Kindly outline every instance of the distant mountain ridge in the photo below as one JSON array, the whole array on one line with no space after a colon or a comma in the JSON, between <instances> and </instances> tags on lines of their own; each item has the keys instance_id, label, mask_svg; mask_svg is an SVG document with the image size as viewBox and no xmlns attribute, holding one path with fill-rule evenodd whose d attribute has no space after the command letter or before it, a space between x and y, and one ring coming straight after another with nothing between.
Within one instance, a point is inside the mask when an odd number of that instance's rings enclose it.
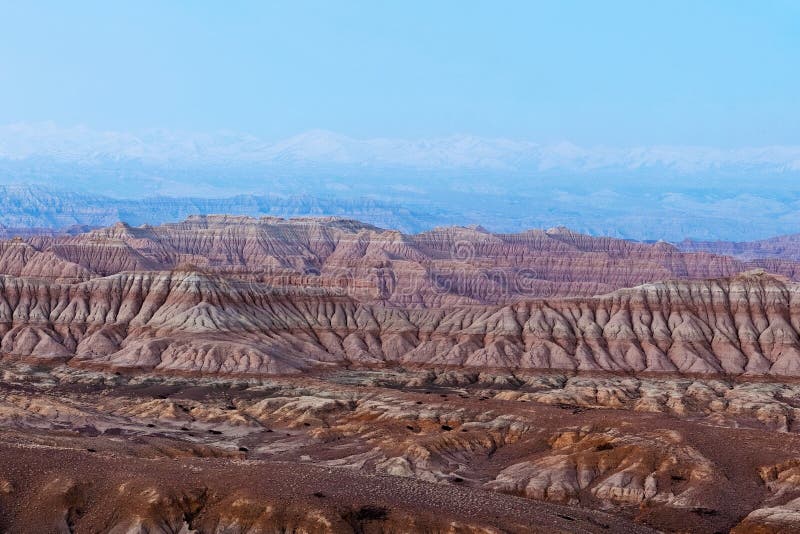
<instances>
[{"instance_id":1,"label":"distant mountain ridge","mask_svg":"<svg viewBox=\"0 0 800 534\"><path fill-rule=\"evenodd\" d=\"M425 201L403 199L396 201L368 197L298 194L292 195L276 193L261 195L245 194L219 198L157 196L138 199L124 199L75 191L65 191L37 185L0 185L0 238L8 239L16 236L74 234L123 222L135 226L146 224L153 225L181 221L192 215L229 214L256 217L270 216L281 217L334 216L354 219L383 228L397 230L407 234L421 233L440 226L472 226L494 232L518 233L533 229L560 228L567 232L654 242L663 239L685 252L707 252L732 256L745 260L761 258L800 261L800 234L789 233L761 240L737 241L693 239L686 238L696 226L677 218L658 227L664 234L660 235L639 217L628 216L601 221L596 214L577 212L560 216L536 211L533 206L529 215L519 217L491 204L491 199L487 199L483 212L477 208L458 210L458 206L448 207ZM737 234L746 237L746 232L742 230ZM739 227L730 227L732 233Z\"/></svg>"},{"instance_id":2,"label":"distant mountain ridge","mask_svg":"<svg viewBox=\"0 0 800 534\"><path fill-rule=\"evenodd\" d=\"M464 134L422 139L380 138L357 138L325 130L310 130L284 139L268 140L249 134L229 131L198 133L153 129L136 132L94 130L84 126L64 127L47 122L43 123L0 125L0 159L18 160L34 157L49 157L87 163L112 160L154 163L175 163L211 164L226 162L269 164L302 163L309 166L344 164L375 167L393 167L427 169L496 169L508 171L542 171L552 169L588 171L634 169L661 167L680 173L729 168L768 169L773 172L800 171L800 146L779 146L728 148L693 146L585 147L566 142L548 144L514 139L484 137Z\"/></svg>"},{"instance_id":3,"label":"distant mountain ridge","mask_svg":"<svg viewBox=\"0 0 800 534\"><path fill-rule=\"evenodd\" d=\"M800 234L789 234L761 240L749 241L694 241L688 239L676 244L682 251L691 252L706 252L731 256L742 260L759 259L766 259L770 258L783 260L800 261Z\"/></svg>"},{"instance_id":4,"label":"distant mountain ridge","mask_svg":"<svg viewBox=\"0 0 800 534\"><path fill-rule=\"evenodd\" d=\"M437 202L435 195L408 193L381 196L332 193L321 186L312 194L298 186L294 194L277 191L291 190L290 186L265 194L220 195L216 197L194 196L147 196L140 198L119 198L75 189L61 190L40 185L0 185L0 233L3 237L40 232L64 231L72 227L102 227L122 221L135 226L180 221L191 215L223 213L258 217L335 216L357 219L384 228L410 233L424 232L438 226L481 226L493 232L514 233L562 226L583 234L647 241L665 240L677 244L692 236L683 246L688 250L715 250L698 244L736 238L740 240L793 233L800 229L800 221L791 201L780 212L767 200L752 200L759 205L747 207L748 199L717 201L712 205L702 205L678 194L663 198L660 206L647 206L647 198L608 192L584 195L544 191L535 196L513 195L504 196L477 192L451 192ZM748 208L754 217L744 221L739 214Z\"/></svg>"},{"instance_id":5,"label":"distant mountain ridge","mask_svg":"<svg viewBox=\"0 0 800 534\"><path fill-rule=\"evenodd\" d=\"M481 225L495 232L516 232L563 225L583 233L641 240L747 241L800 232L800 146L722 148L689 146L583 147L566 142L545 144L522 140L456 135L426 139L358 138L317 129L278 141L235 132L198 133L151 130L138 132L104 131L44 123L0 126L0 184L43 187L33 195L17 194L0 205L7 212L0 224L19 226L107 225L120 220L155 223L179 220L192 213L235 213L253 215L342 215L411 233L440 225Z\"/></svg>"},{"instance_id":6,"label":"distant mountain ridge","mask_svg":"<svg viewBox=\"0 0 800 534\"><path fill-rule=\"evenodd\" d=\"M420 232L440 222L436 210L428 209L424 214L393 203L366 198L355 199L321 198L305 195L241 195L225 198L157 197L138 199L116 199L100 195L58 191L38 186L0 186L0 228L8 229L6 233L22 232L29 233L35 229L65 231L75 226L92 227L109 226L121 221L132 225L155 224L182 220L191 215L221 213L254 216L277 216L281 217L304 216L345 216L359 219L369 223L406 232Z\"/></svg>"}]
</instances>

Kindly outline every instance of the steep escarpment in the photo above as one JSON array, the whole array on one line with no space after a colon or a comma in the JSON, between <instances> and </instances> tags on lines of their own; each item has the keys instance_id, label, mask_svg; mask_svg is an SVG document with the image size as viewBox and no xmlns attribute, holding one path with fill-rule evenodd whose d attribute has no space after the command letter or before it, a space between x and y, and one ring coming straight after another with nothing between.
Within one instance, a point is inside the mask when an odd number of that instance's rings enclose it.
<instances>
[{"instance_id":1,"label":"steep escarpment","mask_svg":"<svg viewBox=\"0 0 800 534\"><path fill-rule=\"evenodd\" d=\"M758 266L800 281L800 263L774 258L748 261L702 252L683 252L666 242L651 244L576 234L566 229L534 230L518 234L493 234L481 228L451 227L410 235L344 219L326 218L279 219L230 216L197 216L172 225L132 227L122 223L106 228L64 236L33 235L2 244L0 251L0 272L7 274L83 280L129 271L162 271L190 265L207 272L289 288L337 289L359 302L389 304L394 306L428 308L478 304L507 304L532 298L581 297L607 293L616 289L668 279L725 278Z\"/></svg>"},{"instance_id":2,"label":"steep escarpment","mask_svg":"<svg viewBox=\"0 0 800 534\"><path fill-rule=\"evenodd\" d=\"M170 272L123 273L78 283L56 283L38 278L0 277L0 350L9 357L60 360L78 364L174 371L240 373L288 373L329 366L394 364L477 368L550 369L609 372L800 376L800 285L758 271L726 279L663 282L617 291L601 297L525 301L506 306L465 306L442 308L406 308L366 303L322 289L288 290L260 283L178 269Z\"/></svg>"}]
</instances>

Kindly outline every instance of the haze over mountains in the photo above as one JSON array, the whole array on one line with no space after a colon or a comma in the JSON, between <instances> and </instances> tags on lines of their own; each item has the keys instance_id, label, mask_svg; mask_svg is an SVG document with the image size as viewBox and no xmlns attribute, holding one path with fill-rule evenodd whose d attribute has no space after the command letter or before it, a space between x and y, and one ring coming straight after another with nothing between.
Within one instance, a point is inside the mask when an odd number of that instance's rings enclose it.
<instances>
[{"instance_id":1,"label":"haze over mountains","mask_svg":"<svg viewBox=\"0 0 800 534\"><path fill-rule=\"evenodd\" d=\"M238 132L195 133L155 129L139 132L97 131L83 126L61 127L52 123L0 125L0 158L15 160L36 157L50 157L88 163L111 159L156 163L177 162L203 164L257 162L263 164L300 163L310 165L351 165L429 169L498 169L510 171L565 169L585 171L634 169L652 167L664 167L680 173L719 169L739 172L742 168L771 172L782 171L800 171L800 146L781 146L726 148L687 146L664 146L617 148L604 146L582 147L566 142L547 144L519 140L462 135L416 140L392 138L358 139L326 130L313 130L285 139L273 141Z\"/></svg>"},{"instance_id":2,"label":"haze over mountains","mask_svg":"<svg viewBox=\"0 0 800 534\"><path fill-rule=\"evenodd\" d=\"M122 219L132 224L172 222L191 214L211 212L250 215L342 215L407 232L419 232L440 225L479 224L493 231L512 232L563 225L583 233L638 239L752 240L797 232L800 227L800 148L790 146L732 149L696 147L584 148L565 143L549 145L513 140L458 136L427 140L358 139L318 130L276 142L236 133L200 134L153 131L138 133L96 131L83 127L63 128L50 124L4 126L0 130L0 183L23 187L2 190L0 223L8 227L31 226L58 228L73 225L108 225Z\"/></svg>"},{"instance_id":3,"label":"haze over mountains","mask_svg":"<svg viewBox=\"0 0 800 534\"><path fill-rule=\"evenodd\" d=\"M123 199L88 193L60 191L39 186L0 186L0 224L8 235L27 234L36 229L60 231L73 231L77 227L96 227L112 225L121 221L134 225L179 221L190 215L213 213L231 213L250 216L345 216L408 232L418 232L449 220L445 211L432 208L422 212L423 206L417 205L412 209L390 201L370 198L331 198L308 195L239 195L221 198L187 197L151 197L139 199Z\"/></svg>"}]
</instances>

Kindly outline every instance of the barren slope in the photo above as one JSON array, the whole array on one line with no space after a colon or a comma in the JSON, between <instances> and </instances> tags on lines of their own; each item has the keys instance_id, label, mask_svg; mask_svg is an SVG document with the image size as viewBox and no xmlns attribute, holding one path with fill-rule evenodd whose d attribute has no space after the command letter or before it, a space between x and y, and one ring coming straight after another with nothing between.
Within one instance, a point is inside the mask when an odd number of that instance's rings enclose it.
<instances>
[{"instance_id":1,"label":"barren slope","mask_svg":"<svg viewBox=\"0 0 800 534\"><path fill-rule=\"evenodd\" d=\"M792 376L800 375L800 285L758 271L727 279L661 282L618 291L600 297L525 301L506 306L468 306L444 308L408 309L365 303L319 290L277 290L264 284L187 271L124 273L73 284L58 283L32 278L0 277L0 350L9 357L64 361L76 364L209 373L292 373L319 366L392 364L522 369L561 369L589 371Z\"/></svg>"}]
</instances>

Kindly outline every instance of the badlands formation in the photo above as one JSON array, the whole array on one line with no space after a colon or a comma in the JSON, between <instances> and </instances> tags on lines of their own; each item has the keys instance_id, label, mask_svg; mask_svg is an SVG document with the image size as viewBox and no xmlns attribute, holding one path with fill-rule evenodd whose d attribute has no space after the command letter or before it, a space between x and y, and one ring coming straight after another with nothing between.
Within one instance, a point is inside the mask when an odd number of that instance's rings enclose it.
<instances>
[{"instance_id":1,"label":"badlands formation","mask_svg":"<svg viewBox=\"0 0 800 534\"><path fill-rule=\"evenodd\" d=\"M729 255L682 251L668 243L640 243L581 235L562 229L501 236L478 228L444 228L410 236L343 219L285 219L208 216L156 227L117 226L70 235L27 234L0 242L0 530L11 532L568 532L788 532L800 530L800 280L800 265L790 256Z\"/></svg>"}]
</instances>

